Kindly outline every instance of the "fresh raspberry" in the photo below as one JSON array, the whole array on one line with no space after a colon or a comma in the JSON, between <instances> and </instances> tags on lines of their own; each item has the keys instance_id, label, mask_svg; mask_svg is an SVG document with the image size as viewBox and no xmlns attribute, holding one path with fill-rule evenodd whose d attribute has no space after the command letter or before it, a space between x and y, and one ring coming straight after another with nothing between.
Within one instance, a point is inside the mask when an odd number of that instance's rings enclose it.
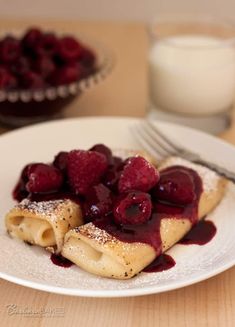
<instances>
[{"instance_id":1,"label":"fresh raspberry","mask_svg":"<svg viewBox=\"0 0 235 327\"><path fill-rule=\"evenodd\" d=\"M53 61L50 57L46 56L41 56L34 61L33 66L34 71L38 73L41 77L46 78L50 75L55 71L56 67Z\"/></svg>"},{"instance_id":2,"label":"fresh raspberry","mask_svg":"<svg viewBox=\"0 0 235 327\"><path fill-rule=\"evenodd\" d=\"M195 198L195 194L194 185L193 181L189 173L184 169L177 168L177 166L166 169L160 173L160 180L158 184L153 188L152 193L153 197L159 200L170 203L175 204L182 205L186 205L192 203Z\"/></svg>"},{"instance_id":3,"label":"fresh raspberry","mask_svg":"<svg viewBox=\"0 0 235 327\"><path fill-rule=\"evenodd\" d=\"M141 224L145 222L150 218L152 209L152 204L150 195L146 193L140 192L131 192L121 196L117 201L113 209L113 213L115 222L119 224Z\"/></svg>"},{"instance_id":4,"label":"fresh raspberry","mask_svg":"<svg viewBox=\"0 0 235 327\"><path fill-rule=\"evenodd\" d=\"M0 43L0 60L5 63L11 63L13 62L20 57L21 52L20 41L11 36L7 36L7 37L3 39Z\"/></svg>"},{"instance_id":5,"label":"fresh raspberry","mask_svg":"<svg viewBox=\"0 0 235 327\"><path fill-rule=\"evenodd\" d=\"M62 37L59 41L58 50L58 54L60 57L62 59L67 62L78 60L81 54L81 46L77 40L73 37L69 36L64 36L66 37Z\"/></svg>"},{"instance_id":6,"label":"fresh raspberry","mask_svg":"<svg viewBox=\"0 0 235 327\"><path fill-rule=\"evenodd\" d=\"M91 149L90 147L90 151L94 151L104 154L106 157L109 165L111 165L113 162L112 152L108 147L103 144L95 144Z\"/></svg>"},{"instance_id":7,"label":"fresh raspberry","mask_svg":"<svg viewBox=\"0 0 235 327\"><path fill-rule=\"evenodd\" d=\"M135 156L137 157L132 157L128 159L126 164L121 174L118 185L119 192L122 193L132 190L138 190L143 192L147 192L156 185L159 179L159 174L155 167L148 162L147 160L140 156Z\"/></svg>"},{"instance_id":8,"label":"fresh raspberry","mask_svg":"<svg viewBox=\"0 0 235 327\"><path fill-rule=\"evenodd\" d=\"M53 163L53 165L61 171L64 172L67 170L68 154L68 152L62 151L58 153L55 157Z\"/></svg>"},{"instance_id":9,"label":"fresh raspberry","mask_svg":"<svg viewBox=\"0 0 235 327\"><path fill-rule=\"evenodd\" d=\"M31 64L30 60L26 57L24 56L22 56L19 58L10 65L10 69L13 74L16 75L21 75L25 74L30 70Z\"/></svg>"},{"instance_id":10,"label":"fresh raspberry","mask_svg":"<svg viewBox=\"0 0 235 327\"><path fill-rule=\"evenodd\" d=\"M27 89L39 89L44 87L45 86L43 78L38 74L32 71L29 71L27 72L21 76L20 83L22 88Z\"/></svg>"},{"instance_id":11,"label":"fresh raspberry","mask_svg":"<svg viewBox=\"0 0 235 327\"><path fill-rule=\"evenodd\" d=\"M90 188L85 197L85 202L83 207L84 215L87 221L91 221L98 218L101 218L107 215L112 212L112 194L110 190L102 184L98 184Z\"/></svg>"},{"instance_id":12,"label":"fresh raspberry","mask_svg":"<svg viewBox=\"0 0 235 327\"><path fill-rule=\"evenodd\" d=\"M35 52L40 56L48 56L52 57L53 56L57 53L59 44L59 41L56 35L52 33L44 33L35 47Z\"/></svg>"},{"instance_id":13,"label":"fresh raspberry","mask_svg":"<svg viewBox=\"0 0 235 327\"><path fill-rule=\"evenodd\" d=\"M26 190L29 192L35 193L39 193L54 192L59 190L63 183L63 176L59 169L55 167L45 164L41 163L37 163L35 164L29 165L27 172L28 181L26 184Z\"/></svg>"},{"instance_id":14,"label":"fresh raspberry","mask_svg":"<svg viewBox=\"0 0 235 327\"><path fill-rule=\"evenodd\" d=\"M32 52L36 47L40 41L42 37L42 33L40 29L36 28L30 28L30 29L26 31L25 35L23 37L21 42L24 48L30 52Z\"/></svg>"},{"instance_id":15,"label":"fresh raspberry","mask_svg":"<svg viewBox=\"0 0 235 327\"><path fill-rule=\"evenodd\" d=\"M13 89L17 87L17 81L15 77L5 68L4 67L0 67L0 89Z\"/></svg>"},{"instance_id":16,"label":"fresh raspberry","mask_svg":"<svg viewBox=\"0 0 235 327\"><path fill-rule=\"evenodd\" d=\"M68 153L68 172L67 170L70 185L72 190L77 194L84 195L88 191L90 187L99 183L106 170L108 165L106 157L102 154L94 151L74 150Z\"/></svg>"},{"instance_id":17,"label":"fresh raspberry","mask_svg":"<svg viewBox=\"0 0 235 327\"><path fill-rule=\"evenodd\" d=\"M61 68L55 70L55 71L52 75L49 80L51 84L57 86L61 85L65 85L79 80L81 77L81 75L77 65L75 64L69 64Z\"/></svg>"}]
</instances>

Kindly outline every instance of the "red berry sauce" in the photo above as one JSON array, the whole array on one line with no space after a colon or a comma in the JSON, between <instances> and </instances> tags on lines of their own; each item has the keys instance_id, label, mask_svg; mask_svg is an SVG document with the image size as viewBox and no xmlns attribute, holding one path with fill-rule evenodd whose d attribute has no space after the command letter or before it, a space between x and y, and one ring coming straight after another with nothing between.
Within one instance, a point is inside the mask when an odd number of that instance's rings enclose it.
<instances>
[{"instance_id":1,"label":"red berry sauce","mask_svg":"<svg viewBox=\"0 0 235 327\"><path fill-rule=\"evenodd\" d=\"M207 220L203 220L199 222L185 235L183 239L178 242L181 244L188 245L192 244L203 245L207 243L215 236L216 232L216 227L213 222Z\"/></svg>"},{"instance_id":2,"label":"red berry sauce","mask_svg":"<svg viewBox=\"0 0 235 327\"><path fill-rule=\"evenodd\" d=\"M56 265L64 268L68 268L72 266L74 264L69 260L60 255L55 254L51 254L50 260L51 258L52 263Z\"/></svg>"},{"instance_id":3,"label":"red berry sauce","mask_svg":"<svg viewBox=\"0 0 235 327\"><path fill-rule=\"evenodd\" d=\"M167 270L175 266L176 263L172 257L166 254L162 254L156 258L152 263L145 268L144 267L143 272L148 272L146 273L155 272L159 272Z\"/></svg>"}]
</instances>

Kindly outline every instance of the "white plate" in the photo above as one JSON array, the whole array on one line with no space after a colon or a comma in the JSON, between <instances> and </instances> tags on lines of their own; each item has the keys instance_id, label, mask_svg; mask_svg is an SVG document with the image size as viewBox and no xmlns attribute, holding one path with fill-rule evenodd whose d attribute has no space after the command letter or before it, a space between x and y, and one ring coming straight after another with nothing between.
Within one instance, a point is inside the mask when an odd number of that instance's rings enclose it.
<instances>
[{"instance_id":1,"label":"white plate","mask_svg":"<svg viewBox=\"0 0 235 327\"><path fill-rule=\"evenodd\" d=\"M170 270L158 273L142 273L130 280L121 281L102 278L87 273L75 266L67 269L56 266L51 263L48 253L42 249L35 246L30 247L22 242L11 239L6 233L4 226L4 216L14 203L11 197L11 192L21 169L26 163L38 161L49 162L59 150L70 150L76 148L89 148L95 143L102 142L114 148L139 149L130 131L130 126L135 123L137 119L119 118L84 118L78 119L56 121L22 129L0 136L0 151L1 155L0 176L0 214L2 218L0 225L0 277L12 282L37 289L56 293L81 296L100 297L115 297L141 295L161 292L174 289L195 283L215 275L233 266L235 262L235 239L234 235L235 225L235 187L231 184L225 197L219 207L207 217L214 222L217 228L216 236L207 245L201 246L193 245L189 246L179 245L174 246L169 252L176 261L176 265ZM164 132L177 142L199 153L204 157L232 170L235 166L235 148L215 138L195 130L166 123L158 123Z\"/></svg>"}]
</instances>

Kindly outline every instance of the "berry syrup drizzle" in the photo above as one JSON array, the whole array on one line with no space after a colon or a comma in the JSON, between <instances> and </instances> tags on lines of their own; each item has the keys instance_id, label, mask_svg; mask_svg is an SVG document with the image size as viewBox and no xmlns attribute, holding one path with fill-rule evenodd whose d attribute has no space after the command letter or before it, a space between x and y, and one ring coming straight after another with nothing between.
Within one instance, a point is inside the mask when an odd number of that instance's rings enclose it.
<instances>
[{"instance_id":1,"label":"berry syrup drizzle","mask_svg":"<svg viewBox=\"0 0 235 327\"><path fill-rule=\"evenodd\" d=\"M204 245L207 243L215 236L216 232L216 228L213 222L206 220L202 220L195 225L183 238L183 239L178 242L180 244L188 245L193 244L200 245Z\"/></svg>"},{"instance_id":2,"label":"berry syrup drizzle","mask_svg":"<svg viewBox=\"0 0 235 327\"><path fill-rule=\"evenodd\" d=\"M151 217L146 223L137 225L120 225L113 223L113 219L109 217L92 222L98 227L105 230L110 234L114 236L121 241L130 243L139 242L148 244L155 249L157 257L150 265L143 270L145 272L157 272L169 269L175 265L175 261L168 255L162 253L162 242L160 232L161 219L183 219L188 219L194 227L183 239L180 243L185 244L194 244L203 245L210 241L216 233L216 229L213 223L208 221L204 221L198 222L198 204L203 189L201 179L195 170L180 166L175 166L166 169L161 172L161 176L163 176L164 183L159 182L160 185L157 190L153 190L159 195L158 199L154 198L154 194L152 195L154 208ZM180 205L174 204L178 202L187 203ZM184 187L181 191L178 185L183 185ZM189 203L188 199L189 195L193 201ZM176 198L175 189L177 189L177 200ZM160 196L163 200L159 199Z\"/></svg>"},{"instance_id":3,"label":"berry syrup drizzle","mask_svg":"<svg viewBox=\"0 0 235 327\"><path fill-rule=\"evenodd\" d=\"M174 166L163 171L166 178L169 173L169 177L172 177L173 172L175 177L179 171L180 172L181 180L177 180L178 184L184 183L185 187L191 187L187 191L192 194L192 187L193 185L194 199L190 204L178 206L178 205L172 204L173 200L169 197L167 202L152 197L153 205L153 209L152 214L149 220L142 224L125 225L115 224L113 218L108 216L103 219L99 219L94 221L95 226L106 231L117 238L121 241L130 243L139 242L148 244L154 248L157 255L160 255L162 251L162 242L160 232L160 224L162 219L170 219L173 217L177 219L188 219L192 224L196 224L198 220L198 204L202 189L202 184L201 179L197 173L193 170L185 167L178 166ZM175 187L175 183L171 186ZM161 183L161 178L159 183ZM175 181L176 183L176 176Z\"/></svg>"},{"instance_id":4,"label":"berry syrup drizzle","mask_svg":"<svg viewBox=\"0 0 235 327\"><path fill-rule=\"evenodd\" d=\"M74 264L69 260L60 255L56 254L51 254L50 259L52 263L56 265L64 268L68 268L72 266Z\"/></svg>"}]
</instances>

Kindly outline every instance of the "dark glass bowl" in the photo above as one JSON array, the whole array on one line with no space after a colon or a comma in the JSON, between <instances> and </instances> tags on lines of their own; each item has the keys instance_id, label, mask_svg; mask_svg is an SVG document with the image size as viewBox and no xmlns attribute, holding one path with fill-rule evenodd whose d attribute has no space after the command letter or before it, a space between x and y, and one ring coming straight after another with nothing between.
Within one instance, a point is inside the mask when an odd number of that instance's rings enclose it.
<instances>
[{"instance_id":1,"label":"dark glass bowl","mask_svg":"<svg viewBox=\"0 0 235 327\"><path fill-rule=\"evenodd\" d=\"M81 36L77 36L88 48L92 49L96 56L96 66L94 72L84 78L72 83L55 87L51 87L35 90L25 90L21 89L12 91L0 90L0 124L10 127L19 127L42 121L61 117L68 104L75 100L80 94L98 83L106 77L112 69L114 62L112 53L104 46L100 43ZM19 33L11 32L11 34L15 35Z\"/></svg>"}]
</instances>

